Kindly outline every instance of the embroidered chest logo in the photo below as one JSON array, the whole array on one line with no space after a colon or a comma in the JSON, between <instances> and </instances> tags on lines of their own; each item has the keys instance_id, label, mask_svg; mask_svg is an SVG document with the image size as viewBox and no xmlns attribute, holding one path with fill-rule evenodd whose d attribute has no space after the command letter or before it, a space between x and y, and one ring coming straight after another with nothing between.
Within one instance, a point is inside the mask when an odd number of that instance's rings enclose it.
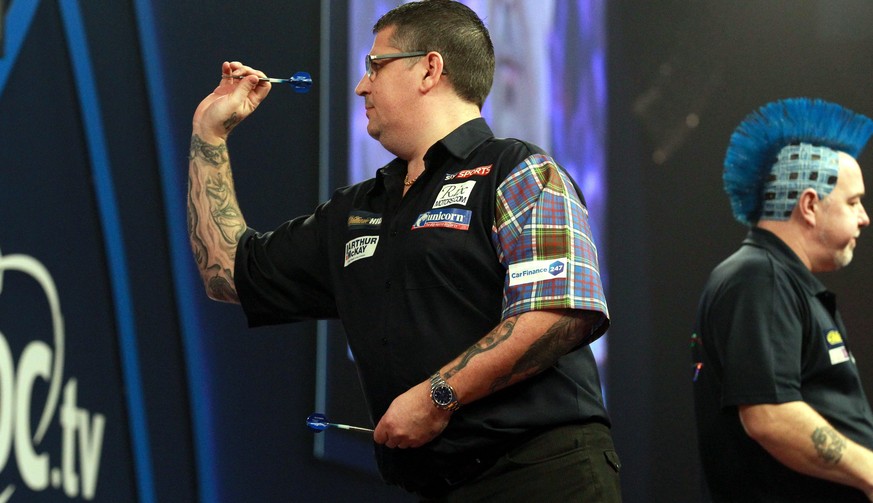
<instances>
[{"instance_id":1,"label":"embroidered chest logo","mask_svg":"<svg viewBox=\"0 0 873 503\"><path fill-rule=\"evenodd\" d=\"M345 247L344 268L361 259L372 257L374 254L378 245L379 237L377 236L366 236L354 239L348 242Z\"/></svg>"},{"instance_id":2,"label":"embroidered chest logo","mask_svg":"<svg viewBox=\"0 0 873 503\"><path fill-rule=\"evenodd\" d=\"M445 177L445 181L449 181L455 179L462 179L469 178L473 176L484 176L489 174L493 165L487 165L467 170L463 170L456 173L448 174Z\"/></svg>"},{"instance_id":3,"label":"embroidered chest logo","mask_svg":"<svg viewBox=\"0 0 873 503\"><path fill-rule=\"evenodd\" d=\"M377 229L381 226L382 220L382 215L363 211L350 211L348 219L348 227L350 230L373 229Z\"/></svg>"},{"instance_id":4,"label":"embroidered chest logo","mask_svg":"<svg viewBox=\"0 0 873 503\"><path fill-rule=\"evenodd\" d=\"M468 181L463 183L449 184L443 186L438 195L433 206L434 209L448 206L458 204L466 206L476 182L474 181Z\"/></svg>"},{"instance_id":5,"label":"embroidered chest logo","mask_svg":"<svg viewBox=\"0 0 873 503\"><path fill-rule=\"evenodd\" d=\"M450 228L465 231L469 229L472 217L472 211L463 209L450 208L443 210L433 210L420 214L413 225L412 230L427 228Z\"/></svg>"},{"instance_id":6,"label":"embroidered chest logo","mask_svg":"<svg viewBox=\"0 0 873 503\"><path fill-rule=\"evenodd\" d=\"M843 363L850 360L851 357L845 345L845 343L840 333L837 329L831 329L825 332L825 339L827 344L829 356L832 365Z\"/></svg>"},{"instance_id":7,"label":"embroidered chest logo","mask_svg":"<svg viewBox=\"0 0 873 503\"><path fill-rule=\"evenodd\" d=\"M520 285L542 281L552 280L567 277L567 258L540 260L536 260L511 264L508 271L510 278L509 285L512 286Z\"/></svg>"}]
</instances>

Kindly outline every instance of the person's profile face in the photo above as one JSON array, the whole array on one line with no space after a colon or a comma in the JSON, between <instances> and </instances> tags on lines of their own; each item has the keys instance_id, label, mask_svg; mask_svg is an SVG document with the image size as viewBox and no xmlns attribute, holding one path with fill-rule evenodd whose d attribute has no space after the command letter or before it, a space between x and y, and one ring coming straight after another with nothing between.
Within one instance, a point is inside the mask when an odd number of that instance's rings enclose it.
<instances>
[{"instance_id":1,"label":"person's profile face","mask_svg":"<svg viewBox=\"0 0 873 503\"><path fill-rule=\"evenodd\" d=\"M365 71L355 90L356 94L364 98L364 104L368 121L367 130L372 137L385 145L386 133L389 135L401 132L406 126L403 121L410 119L408 106L411 93L415 88L414 83L411 79L413 73L410 64L404 63L414 57L407 57L405 53L391 44L391 38L395 30L394 27L389 27L377 33L372 47L369 53L370 60L366 65ZM395 59L384 55L400 54Z\"/></svg>"},{"instance_id":2,"label":"person's profile face","mask_svg":"<svg viewBox=\"0 0 873 503\"><path fill-rule=\"evenodd\" d=\"M860 168L856 160L847 154L839 152L839 171L837 183L833 191L820 201L820 208L816 220L817 240L823 251L822 262L817 269L824 271L838 269L847 265L852 261L856 241L860 234L861 229L869 225L870 221L861 200L865 192L864 182Z\"/></svg>"}]
</instances>

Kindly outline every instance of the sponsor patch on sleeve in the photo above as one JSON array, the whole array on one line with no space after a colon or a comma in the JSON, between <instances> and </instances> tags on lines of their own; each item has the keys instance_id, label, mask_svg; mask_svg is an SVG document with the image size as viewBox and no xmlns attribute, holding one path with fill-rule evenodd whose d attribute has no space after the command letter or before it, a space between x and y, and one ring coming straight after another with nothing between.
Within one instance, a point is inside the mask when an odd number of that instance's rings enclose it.
<instances>
[{"instance_id":1,"label":"sponsor patch on sleeve","mask_svg":"<svg viewBox=\"0 0 873 503\"><path fill-rule=\"evenodd\" d=\"M457 183L444 185L441 189L434 203L433 208L435 209L457 204L466 206L476 182L474 181L468 181L463 183Z\"/></svg>"},{"instance_id":2,"label":"sponsor patch on sleeve","mask_svg":"<svg viewBox=\"0 0 873 503\"><path fill-rule=\"evenodd\" d=\"M846 348L845 343L840 333L837 329L830 329L825 333L825 337L828 349L830 360L833 366L834 365L851 360L851 356Z\"/></svg>"},{"instance_id":3,"label":"sponsor patch on sleeve","mask_svg":"<svg viewBox=\"0 0 873 503\"><path fill-rule=\"evenodd\" d=\"M431 210L419 215L411 229L414 230L426 228L448 228L467 231L472 220L472 211L464 209L452 208L448 209Z\"/></svg>"},{"instance_id":4,"label":"sponsor patch on sleeve","mask_svg":"<svg viewBox=\"0 0 873 503\"><path fill-rule=\"evenodd\" d=\"M509 267L508 273L510 277L509 285L514 286L536 282L552 280L567 277L567 258L552 259L528 261L512 264Z\"/></svg>"},{"instance_id":5,"label":"sponsor patch on sleeve","mask_svg":"<svg viewBox=\"0 0 873 503\"><path fill-rule=\"evenodd\" d=\"M344 268L361 259L372 257L376 250L380 236L364 236L347 242L345 249Z\"/></svg>"}]
</instances>

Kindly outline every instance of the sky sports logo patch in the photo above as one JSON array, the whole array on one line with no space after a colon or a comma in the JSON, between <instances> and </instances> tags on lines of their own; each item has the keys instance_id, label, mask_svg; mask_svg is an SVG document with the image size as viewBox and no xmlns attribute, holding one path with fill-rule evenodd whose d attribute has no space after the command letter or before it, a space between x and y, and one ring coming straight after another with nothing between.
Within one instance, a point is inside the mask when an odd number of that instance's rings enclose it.
<instances>
[{"instance_id":1,"label":"sky sports logo patch","mask_svg":"<svg viewBox=\"0 0 873 503\"><path fill-rule=\"evenodd\" d=\"M467 231L471 222L472 211L463 209L449 208L451 209L433 210L420 214L412 227L412 230L427 228L448 228Z\"/></svg>"},{"instance_id":2,"label":"sky sports logo patch","mask_svg":"<svg viewBox=\"0 0 873 503\"><path fill-rule=\"evenodd\" d=\"M461 179L468 178L474 176L485 176L489 174L493 165L487 165L467 170L463 170L457 173L447 174L445 177L445 181L449 181L455 179Z\"/></svg>"},{"instance_id":3,"label":"sky sports logo patch","mask_svg":"<svg viewBox=\"0 0 873 503\"><path fill-rule=\"evenodd\" d=\"M556 259L552 259L531 261L511 264L508 271L510 279L509 285L514 286L563 278L567 278L567 258Z\"/></svg>"}]
</instances>

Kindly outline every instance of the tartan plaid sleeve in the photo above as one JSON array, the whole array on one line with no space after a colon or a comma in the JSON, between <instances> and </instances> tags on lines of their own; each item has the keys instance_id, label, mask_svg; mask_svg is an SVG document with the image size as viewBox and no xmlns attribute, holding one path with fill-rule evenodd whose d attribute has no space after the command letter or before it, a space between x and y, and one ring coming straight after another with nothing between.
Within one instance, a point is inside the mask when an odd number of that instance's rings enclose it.
<instances>
[{"instance_id":1,"label":"tartan plaid sleeve","mask_svg":"<svg viewBox=\"0 0 873 503\"><path fill-rule=\"evenodd\" d=\"M503 318L535 310L569 308L602 312L605 322L608 318L608 310L600 276L596 248L591 236L587 211L568 176L550 157L537 154L527 158L513 170L497 189L495 219L492 236L499 259L507 270L504 286Z\"/></svg>"}]
</instances>

